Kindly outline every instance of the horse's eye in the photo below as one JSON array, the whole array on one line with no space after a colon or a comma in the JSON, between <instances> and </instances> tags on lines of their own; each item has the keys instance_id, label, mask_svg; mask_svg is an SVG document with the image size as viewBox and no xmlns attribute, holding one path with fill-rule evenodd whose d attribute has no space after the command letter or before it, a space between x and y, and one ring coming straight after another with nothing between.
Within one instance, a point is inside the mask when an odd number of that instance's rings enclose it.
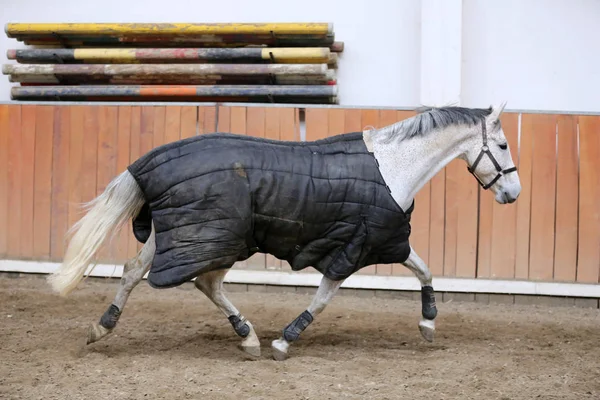
<instances>
[{"instance_id":1,"label":"horse's eye","mask_svg":"<svg viewBox=\"0 0 600 400\"><path fill-rule=\"evenodd\" d=\"M499 144L500 149L505 150L507 150L508 146L506 143L502 143L504 144Z\"/></svg>"}]
</instances>

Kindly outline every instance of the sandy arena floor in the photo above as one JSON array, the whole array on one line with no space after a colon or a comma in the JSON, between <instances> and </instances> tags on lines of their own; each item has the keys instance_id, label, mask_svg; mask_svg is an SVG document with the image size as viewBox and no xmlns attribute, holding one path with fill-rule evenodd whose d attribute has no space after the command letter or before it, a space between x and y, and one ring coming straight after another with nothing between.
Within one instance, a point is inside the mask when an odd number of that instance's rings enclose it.
<instances>
[{"instance_id":1,"label":"sandy arena floor","mask_svg":"<svg viewBox=\"0 0 600 400\"><path fill-rule=\"evenodd\" d=\"M255 361L246 360L237 348L239 341L225 317L199 292L188 287L161 291L152 289L144 282L134 291L114 333L101 341L87 347L83 346L89 322L98 320L114 296L118 281L86 280L72 297L62 299L49 292L44 280L34 277L10 278L3 275L0 279L0 398L7 399L429 399L600 399L600 312L596 309L438 302L437 337L432 345L420 338L417 326L420 314L420 303L408 300L337 296L332 303L291 348L291 358L282 363L271 360L270 341L310 303L311 295L258 293L231 293L230 298L254 325L262 343L262 357Z\"/></svg>"}]
</instances>

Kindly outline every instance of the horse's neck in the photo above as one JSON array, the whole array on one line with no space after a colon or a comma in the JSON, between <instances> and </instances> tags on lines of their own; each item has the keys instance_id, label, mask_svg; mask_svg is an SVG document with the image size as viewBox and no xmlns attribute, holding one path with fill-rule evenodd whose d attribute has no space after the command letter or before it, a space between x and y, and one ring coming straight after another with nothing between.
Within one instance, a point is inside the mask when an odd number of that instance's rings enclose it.
<instances>
[{"instance_id":1,"label":"horse's neck","mask_svg":"<svg viewBox=\"0 0 600 400\"><path fill-rule=\"evenodd\" d=\"M383 143L376 139L377 131L372 131L374 155L378 161L381 174L390 188L392 197L404 210L408 209L417 193L429 180L451 161L456 158L463 152L467 134L464 129L459 130L455 127L450 127L437 132L432 132L422 137L415 137L402 141L393 141L389 143Z\"/></svg>"}]
</instances>

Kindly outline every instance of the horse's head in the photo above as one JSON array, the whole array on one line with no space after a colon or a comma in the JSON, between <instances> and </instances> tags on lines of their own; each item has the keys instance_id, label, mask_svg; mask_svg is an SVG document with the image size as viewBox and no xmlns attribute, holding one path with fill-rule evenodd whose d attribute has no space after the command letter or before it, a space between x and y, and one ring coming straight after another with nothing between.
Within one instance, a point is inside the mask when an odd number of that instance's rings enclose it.
<instances>
[{"instance_id":1,"label":"horse's head","mask_svg":"<svg viewBox=\"0 0 600 400\"><path fill-rule=\"evenodd\" d=\"M474 133L471 137L466 151L461 157L468 163L468 169L476 178L484 189L490 189L495 195L496 201L501 204L512 203L517 199L521 191L520 180L511 153L509 145L502 128L500 121L500 115L504 109L505 103L499 106L493 106L491 112L475 129Z\"/></svg>"}]
</instances>

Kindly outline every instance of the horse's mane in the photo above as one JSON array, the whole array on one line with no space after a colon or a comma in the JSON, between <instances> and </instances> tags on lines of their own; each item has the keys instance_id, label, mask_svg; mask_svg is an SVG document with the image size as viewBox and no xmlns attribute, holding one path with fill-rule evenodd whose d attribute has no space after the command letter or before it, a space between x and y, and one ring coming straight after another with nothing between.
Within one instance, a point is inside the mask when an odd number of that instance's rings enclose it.
<instances>
[{"instance_id":1,"label":"horse's mane","mask_svg":"<svg viewBox=\"0 0 600 400\"><path fill-rule=\"evenodd\" d=\"M413 117L376 130L375 137L385 142L396 141L403 141L402 140L425 135L437 129L442 129L454 125L475 125L491 114L493 108L470 108L449 106L447 107L424 107L417 109L417 115Z\"/></svg>"}]
</instances>

